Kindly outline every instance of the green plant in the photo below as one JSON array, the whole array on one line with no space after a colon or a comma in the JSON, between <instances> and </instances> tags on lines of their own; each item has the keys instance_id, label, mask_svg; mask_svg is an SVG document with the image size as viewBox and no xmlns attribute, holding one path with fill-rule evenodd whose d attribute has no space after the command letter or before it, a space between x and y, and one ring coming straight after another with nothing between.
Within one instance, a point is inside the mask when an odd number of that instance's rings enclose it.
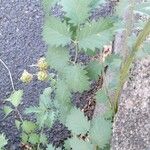
<instances>
[{"instance_id":1,"label":"green plant","mask_svg":"<svg viewBox=\"0 0 150 150\"><path fill-rule=\"evenodd\" d=\"M42 35L48 46L48 50L46 54L46 58L40 58L36 65L31 65L37 67L39 71L36 75L39 80L43 81L46 79L50 81L51 87L45 89L40 96L38 105L27 108L24 113L28 115L33 114L35 115L36 121L24 120L18 109L18 107L21 102L23 94L22 90L15 90L10 71L4 62L0 59L1 62L9 72L10 77L13 89L11 96L5 101L9 101L13 106L4 105L5 118L11 113L14 112L18 113L19 118L15 120L16 127L21 131L22 144L26 145L31 149L39 150L43 149L52 150L62 149L56 145L62 145L67 150L91 150L110 149L109 145L111 136L113 119L118 107L118 102L124 83L127 79L132 63L136 57L138 50L142 49L149 53L145 39L147 38L150 32L150 21L147 22L145 26L140 22L134 23L134 12L139 11L148 15L149 11L147 7L149 3L144 3L142 8L133 0L128 2L124 0L117 2L116 11L114 15L110 17L100 19L99 21L89 21L89 12L99 4L103 4L105 0L61 0L60 2L65 12L63 20L50 16L49 11L50 6L58 0L43 0L43 4L45 12L45 18ZM57 141L57 140L50 141L45 131L51 128L56 120L58 120L66 126L71 132L71 138L66 137L64 141ZM124 30L124 39L121 51L125 51L125 57L119 54L113 53L113 43L115 34L117 34L118 30ZM86 98L88 101L88 105L82 109L78 108L72 104L72 95L77 93L83 95L90 94ZM78 61L78 56L81 52L93 57L86 65L79 63ZM143 27L138 36L136 42L133 42L133 36L131 33L134 25L137 27ZM29 83L32 79L34 74L30 74L25 70L22 75L21 80L25 83ZM68 48L71 43L75 50L74 58L72 61ZM86 113L86 108L90 107L91 104L93 108L94 114L91 118ZM56 70L56 74L48 74L48 66ZM0 137L4 143L0 144L0 148L7 144L5 138L2 134ZM110 71L113 75L112 79L107 81L107 72ZM103 109L100 113L96 113L95 109L101 105ZM95 82L94 88L90 87L93 82ZM114 97L110 95L112 91L115 93ZM125 14L127 12L130 14L128 18ZM125 21L121 21L125 15ZM56 141L61 143L52 143Z\"/></svg>"},{"instance_id":2,"label":"green plant","mask_svg":"<svg viewBox=\"0 0 150 150\"><path fill-rule=\"evenodd\" d=\"M103 149L108 144L111 135L112 121L113 116L116 112L118 107L118 100L124 83L128 76L131 65L140 46L149 34L149 22L141 33L140 33L135 45L132 41L131 48L129 45L129 40L131 41L132 36L131 32L134 25L134 12L138 10L141 11L134 0L127 3L125 0L118 3L117 10L115 14L116 16L104 18L97 22L88 20L89 12L97 2L96 0L94 4L89 0L85 1L73 0L70 1L66 0L62 0L61 3L65 12L65 19L62 21L57 18L46 15L43 30L43 35L44 39L48 45L47 60L48 64L57 71L56 88L55 93L56 95L54 101L60 113L59 119L71 130L73 135L71 139L67 140L65 146L76 150L79 149ZM103 85L94 94L98 92L97 97L99 96L100 101L96 100L96 104L101 103L105 105L107 109L103 114L90 120L84 116L84 112L74 107L71 102L71 93L88 91L92 80L98 80L99 76L103 76ZM110 54L105 57L103 47L105 44L109 45L117 31L117 30L121 28L125 31L124 36L124 43L121 50L126 52L126 57L116 54ZM89 52L94 54L97 48L101 57L101 61L94 61L85 66L84 66L77 62L78 53L82 51L88 54ZM115 77L109 83L105 79L105 69L107 66L110 70L115 73ZM70 60L69 52L66 46L71 43L74 45L76 53L73 61ZM114 101L111 100L108 92L112 90L115 92ZM128 11L130 17L125 16L125 22L121 23L122 18ZM140 24L136 24L137 27Z\"/></svg>"},{"instance_id":3,"label":"green plant","mask_svg":"<svg viewBox=\"0 0 150 150\"><path fill-rule=\"evenodd\" d=\"M4 134L0 134L0 150L3 150L4 147L7 143L7 139L6 139Z\"/></svg>"}]
</instances>

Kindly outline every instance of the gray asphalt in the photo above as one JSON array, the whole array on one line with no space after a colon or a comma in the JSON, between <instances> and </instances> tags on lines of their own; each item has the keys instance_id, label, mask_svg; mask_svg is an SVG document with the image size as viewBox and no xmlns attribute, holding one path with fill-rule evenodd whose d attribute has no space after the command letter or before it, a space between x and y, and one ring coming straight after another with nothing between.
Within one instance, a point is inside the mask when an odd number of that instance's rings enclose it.
<instances>
[{"instance_id":1,"label":"gray asphalt","mask_svg":"<svg viewBox=\"0 0 150 150\"><path fill-rule=\"evenodd\" d=\"M11 71L15 87L15 89L24 89L24 97L22 107L21 105L20 110L22 110L26 107L36 104L38 101L38 97L43 88L47 87L47 83L40 82L35 79L33 82L25 86L19 79L21 75L23 70L26 69L30 71L34 71L35 69L29 67L30 64L36 63L37 59L43 55L46 49L46 47L43 41L41 36L43 19L43 12L40 4L40 0L0 0L0 58L4 61ZM14 114L4 121L0 123L0 132L4 132L10 141L11 146L19 142L19 135L17 130L14 124ZM4 99L4 98L8 97L12 90L8 73L6 69L0 63L0 100ZM0 120L1 120L3 116L1 111ZM15 146L14 149L18 149ZM9 149L13 149L12 147Z\"/></svg>"}]
</instances>

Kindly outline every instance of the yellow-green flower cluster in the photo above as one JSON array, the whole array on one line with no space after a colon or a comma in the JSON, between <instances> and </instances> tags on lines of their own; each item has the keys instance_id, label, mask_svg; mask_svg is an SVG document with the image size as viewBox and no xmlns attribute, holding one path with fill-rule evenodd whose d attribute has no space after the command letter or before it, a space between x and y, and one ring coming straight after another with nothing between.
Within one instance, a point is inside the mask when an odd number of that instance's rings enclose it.
<instances>
[{"instance_id":1,"label":"yellow-green flower cluster","mask_svg":"<svg viewBox=\"0 0 150 150\"><path fill-rule=\"evenodd\" d=\"M37 66L39 71L36 73L36 75L38 79L38 80L42 81L46 81L44 80L48 79L48 70L47 72L48 67L48 63L47 63L45 58L43 57L41 57L37 62L37 64L33 66ZM21 76L20 80L24 83L30 83L31 82L33 78L33 74L30 73L26 70L24 70Z\"/></svg>"}]
</instances>

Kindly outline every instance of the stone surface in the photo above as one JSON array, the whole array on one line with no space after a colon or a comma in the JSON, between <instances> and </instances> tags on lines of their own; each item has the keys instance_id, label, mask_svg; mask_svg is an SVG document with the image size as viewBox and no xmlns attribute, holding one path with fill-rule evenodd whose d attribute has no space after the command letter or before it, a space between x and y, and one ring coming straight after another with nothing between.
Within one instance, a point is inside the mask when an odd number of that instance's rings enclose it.
<instances>
[{"instance_id":1,"label":"stone surface","mask_svg":"<svg viewBox=\"0 0 150 150\"><path fill-rule=\"evenodd\" d=\"M114 125L112 142L112 146L111 150L149 150L150 148L150 56L148 56L148 57L141 60L136 61L131 75L128 82L126 84L122 93L119 104L119 109L115 119Z\"/></svg>"}]
</instances>

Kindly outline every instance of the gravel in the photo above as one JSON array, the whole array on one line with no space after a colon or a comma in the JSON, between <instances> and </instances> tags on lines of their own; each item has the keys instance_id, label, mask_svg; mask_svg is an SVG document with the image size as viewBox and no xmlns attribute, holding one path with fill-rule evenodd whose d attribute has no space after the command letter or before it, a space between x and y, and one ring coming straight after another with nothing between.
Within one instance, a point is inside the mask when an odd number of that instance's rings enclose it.
<instances>
[{"instance_id":1,"label":"gravel","mask_svg":"<svg viewBox=\"0 0 150 150\"><path fill-rule=\"evenodd\" d=\"M148 56L148 57L141 60L138 60L134 65L134 66L130 79L126 84L122 93L119 104L119 109L115 119L113 131L112 146L112 150L146 150L150 149L150 91L150 56Z\"/></svg>"},{"instance_id":2,"label":"gravel","mask_svg":"<svg viewBox=\"0 0 150 150\"><path fill-rule=\"evenodd\" d=\"M24 108L28 107L37 103L38 101L38 97L40 93L44 88L48 86L46 83L40 82L36 79L28 85L23 85L19 79L24 69L26 69L30 72L34 72L37 70L28 66L35 63L36 63L37 59L41 57L45 53L46 47L42 39L41 35L43 20L43 12L40 4L40 0L33 0L35 1L27 0L0 0L0 58L4 61L11 71L16 90L19 89L23 89L24 91L23 103L18 110L24 110ZM10 149L19 149L13 145L19 142L19 134L14 124L15 115L11 114L13 115L2 121L3 117L2 111L0 111L0 132L4 132L9 140L10 144ZM4 99L9 96L12 91L12 88L7 70L0 63L0 102Z\"/></svg>"}]
</instances>

